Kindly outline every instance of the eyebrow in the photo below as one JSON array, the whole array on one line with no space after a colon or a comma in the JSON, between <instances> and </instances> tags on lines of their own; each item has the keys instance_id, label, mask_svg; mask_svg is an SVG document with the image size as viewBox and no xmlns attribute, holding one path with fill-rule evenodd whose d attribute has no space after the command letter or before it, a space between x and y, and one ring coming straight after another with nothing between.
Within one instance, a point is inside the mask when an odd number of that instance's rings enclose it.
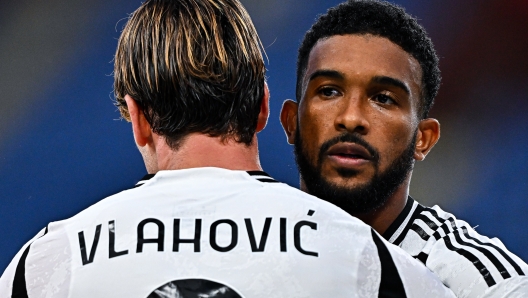
<instances>
[{"instance_id":1,"label":"eyebrow","mask_svg":"<svg viewBox=\"0 0 528 298\"><path fill-rule=\"evenodd\" d=\"M324 70L318 70L311 74L308 81L309 82L319 77L326 77L338 79L344 79L344 75L337 71L333 70L328 70L322 69Z\"/></svg>"},{"instance_id":2,"label":"eyebrow","mask_svg":"<svg viewBox=\"0 0 528 298\"><path fill-rule=\"evenodd\" d=\"M385 76L376 76L371 79L372 83L397 87L407 93L407 95L410 95L410 89L407 84L400 80L391 77ZM342 80L346 77L340 72L335 70L321 69L323 70L318 70L312 73L309 78L308 82L309 82L319 77L326 77L338 79Z\"/></svg>"},{"instance_id":3,"label":"eyebrow","mask_svg":"<svg viewBox=\"0 0 528 298\"><path fill-rule=\"evenodd\" d=\"M371 82L383 85L387 85L396 87L401 89L407 93L407 95L410 95L410 89L407 84L397 79L391 77L383 76L377 76L373 78L372 78Z\"/></svg>"}]
</instances>

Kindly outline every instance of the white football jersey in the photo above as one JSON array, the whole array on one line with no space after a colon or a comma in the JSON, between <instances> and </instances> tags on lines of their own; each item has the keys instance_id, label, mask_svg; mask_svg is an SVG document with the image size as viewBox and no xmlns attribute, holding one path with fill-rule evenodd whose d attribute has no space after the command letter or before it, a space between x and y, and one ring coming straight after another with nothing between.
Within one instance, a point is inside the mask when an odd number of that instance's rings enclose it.
<instances>
[{"instance_id":1,"label":"white football jersey","mask_svg":"<svg viewBox=\"0 0 528 298\"><path fill-rule=\"evenodd\" d=\"M456 219L454 215L446 212L437 206L431 208L422 206L409 197L406 206L401 214L383 235L390 242L401 247L411 255L424 263L430 269L439 276L443 283L452 289L456 296L465 298L482 297L528 297L528 265L508 250L498 238L491 239L477 233L467 222Z\"/></svg>"},{"instance_id":2,"label":"white football jersey","mask_svg":"<svg viewBox=\"0 0 528 298\"><path fill-rule=\"evenodd\" d=\"M379 297L432 297L454 297L452 293L424 266L399 248L388 243L368 226L335 206L276 181L263 172L253 171L234 171L216 168L197 168L184 170L162 171L147 177L134 188L106 198L69 219L52 223L21 249L0 279L0 297L125 297L129 298L186 297Z\"/></svg>"}]
</instances>

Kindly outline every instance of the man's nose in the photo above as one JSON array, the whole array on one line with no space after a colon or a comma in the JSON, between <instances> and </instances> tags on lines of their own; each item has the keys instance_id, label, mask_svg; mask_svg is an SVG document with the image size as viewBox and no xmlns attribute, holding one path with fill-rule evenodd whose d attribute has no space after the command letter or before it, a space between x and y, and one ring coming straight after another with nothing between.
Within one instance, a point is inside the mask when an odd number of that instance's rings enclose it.
<instances>
[{"instance_id":1,"label":"man's nose","mask_svg":"<svg viewBox=\"0 0 528 298\"><path fill-rule=\"evenodd\" d=\"M343 102L339 108L339 111L336 117L334 122L335 128L339 131L347 131L351 133L355 132L363 135L368 133L370 125L368 118L368 99L361 95L355 95L343 98Z\"/></svg>"}]
</instances>

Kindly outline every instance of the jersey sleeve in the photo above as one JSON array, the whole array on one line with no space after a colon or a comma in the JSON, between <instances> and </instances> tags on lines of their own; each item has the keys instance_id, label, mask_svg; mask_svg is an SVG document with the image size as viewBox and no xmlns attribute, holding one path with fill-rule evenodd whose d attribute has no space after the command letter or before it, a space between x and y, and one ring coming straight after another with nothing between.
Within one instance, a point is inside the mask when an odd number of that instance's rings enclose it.
<instances>
[{"instance_id":1,"label":"jersey sleeve","mask_svg":"<svg viewBox=\"0 0 528 298\"><path fill-rule=\"evenodd\" d=\"M34 298L55 297L59 298L68 296L71 277L69 273L71 268L71 258L70 245L67 237L65 237L61 226L53 223L40 232L24 246L12 261L0 279L0 297L29 297Z\"/></svg>"},{"instance_id":2,"label":"jersey sleeve","mask_svg":"<svg viewBox=\"0 0 528 298\"><path fill-rule=\"evenodd\" d=\"M0 278L0 297L17 297L16 294L26 293L26 297L27 295L25 277L25 261L29 252L30 247L33 242L37 239L43 236L47 232L47 228L41 230L38 234L25 244L12 260Z\"/></svg>"},{"instance_id":3,"label":"jersey sleeve","mask_svg":"<svg viewBox=\"0 0 528 298\"><path fill-rule=\"evenodd\" d=\"M381 278L379 290L379 297L455 297L452 291L445 286L432 272L408 254L398 247L381 238L373 229L372 231L372 237L377 247L379 257L381 264Z\"/></svg>"},{"instance_id":4,"label":"jersey sleeve","mask_svg":"<svg viewBox=\"0 0 528 298\"><path fill-rule=\"evenodd\" d=\"M482 296L482 298L520 298L528 296L528 278L524 276L513 277L501 282L494 286L488 288Z\"/></svg>"},{"instance_id":5,"label":"jersey sleeve","mask_svg":"<svg viewBox=\"0 0 528 298\"><path fill-rule=\"evenodd\" d=\"M450 287L458 297L528 297L528 280L526 276L528 268L525 262L506 249L500 240L496 238L489 238L478 233L466 222L455 218L452 214L445 212L437 206L431 208L425 208L414 222L409 234L414 237L418 236L425 244L418 254L413 254L435 273L439 276L443 283Z\"/></svg>"}]
</instances>

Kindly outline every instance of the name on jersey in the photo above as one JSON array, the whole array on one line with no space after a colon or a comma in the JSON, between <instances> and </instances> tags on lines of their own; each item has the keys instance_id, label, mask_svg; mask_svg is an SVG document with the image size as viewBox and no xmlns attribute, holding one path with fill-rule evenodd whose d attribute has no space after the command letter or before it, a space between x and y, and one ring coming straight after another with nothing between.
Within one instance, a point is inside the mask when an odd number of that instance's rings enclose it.
<instances>
[{"instance_id":1,"label":"name on jersey","mask_svg":"<svg viewBox=\"0 0 528 298\"><path fill-rule=\"evenodd\" d=\"M289 222L287 218L278 218L266 217L262 231L255 231L254 224L251 218L245 218L243 224L231 219L220 219L213 222L208 226L204 226L201 218L194 219L194 237L180 237L182 221L179 217L172 220L172 234L161 220L154 218L147 218L139 222L136 229L137 241L135 248L116 248L116 242L119 236L116 232L116 223L113 219L107 223L108 235L108 249L107 254L109 258L125 256L131 253L142 253L147 246L153 246L159 252L165 252L167 240L170 241L172 252L178 253L183 244L193 246L194 253L200 253L203 249L202 245L207 244L215 251L225 253L237 248L240 242L241 233L247 235L250 250L255 253L263 252L267 249L277 249L281 252L287 252L292 241L294 249L304 255L318 257L318 252L310 250L303 245L303 235L317 230L317 222L303 220L293 223ZM100 254L103 249L99 247L99 242L103 225L99 223L89 235L93 235L93 241L88 241L84 231L78 232L79 247L83 266L94 262L95 254ZM278 237L279 247L271 248L266 248L272 225L278 225L278 234L273 236ZM312 216L314 211L310 210L307 215ZM294 239L288 239L288 235L292 235ZM220 232L223 238L219 241ZM158 231L152 235L153 230ZM145 229L149 231L148 236Z\"/></svg>"}]
</instances>

